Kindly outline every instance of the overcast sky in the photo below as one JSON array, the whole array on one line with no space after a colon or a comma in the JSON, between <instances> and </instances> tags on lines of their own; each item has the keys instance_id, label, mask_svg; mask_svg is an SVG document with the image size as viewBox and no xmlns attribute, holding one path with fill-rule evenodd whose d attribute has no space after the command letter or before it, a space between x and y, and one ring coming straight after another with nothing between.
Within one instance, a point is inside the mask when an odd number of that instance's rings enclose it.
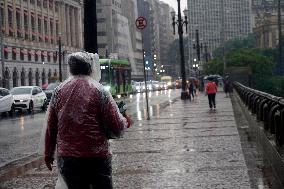
<instances>
[{"instance_id":1,"label":"overcast sky","mask_svg":"<svg viewBox=\"0 0 284 189\"><path fill-rule=\"evenodd\" d=\"M162 1L168 4L176 10L177 13L177 0L159 0ZM181 11L183 11L187 6L187 0L181 0Z\"/></svg>"}]
</instances>

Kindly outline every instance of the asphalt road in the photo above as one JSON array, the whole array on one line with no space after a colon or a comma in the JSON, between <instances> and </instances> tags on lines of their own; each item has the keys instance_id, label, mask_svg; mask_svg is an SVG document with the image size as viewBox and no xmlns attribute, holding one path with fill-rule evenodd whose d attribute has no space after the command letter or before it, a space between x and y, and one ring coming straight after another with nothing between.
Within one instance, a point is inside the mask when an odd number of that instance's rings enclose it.
<instances>
[{"instance_id":1,"label":"asphalt road","mask_svg":"<svg viewBox=\"0 0 284 189\"><path fill-rule=\"evenodd\" d=\"M0 167L4 166L9 163L22 158L32 155L38 151L39 143L40 138L43 124L45 117L45 112L37 110L34 114L30 115L24 112L16 114L14 117L2 116L0 119ZM157 91L149 93L149 110L150 116L156 115L160 115L160 104L171 101L180 95L180 90L167 90L165 91ZM129 96L129 98L125 99L116 99L117 101L122 100L126 101L127 108L127 112L135 119L141 120L147 117L145 93L138 93L138 94Z\"/></svg>"}]
</instances>

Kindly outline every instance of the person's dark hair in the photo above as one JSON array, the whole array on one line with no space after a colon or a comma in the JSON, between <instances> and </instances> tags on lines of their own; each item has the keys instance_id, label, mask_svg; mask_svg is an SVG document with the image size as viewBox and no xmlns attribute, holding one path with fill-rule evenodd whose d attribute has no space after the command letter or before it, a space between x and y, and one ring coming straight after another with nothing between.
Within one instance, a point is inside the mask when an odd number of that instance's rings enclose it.
<instances>
[{"instance_id":1,"label":"person's dark hair","mask_svg":"<svg viewBox=\"0 0 284 189\"><path fill-rule=\"evenodd\" d=\"M90 75L92 71L91 66L91 65L75 57L70 57L68 61L69 67L70 69L70 73L73 75Z\"/></svg>"}]
</instances>

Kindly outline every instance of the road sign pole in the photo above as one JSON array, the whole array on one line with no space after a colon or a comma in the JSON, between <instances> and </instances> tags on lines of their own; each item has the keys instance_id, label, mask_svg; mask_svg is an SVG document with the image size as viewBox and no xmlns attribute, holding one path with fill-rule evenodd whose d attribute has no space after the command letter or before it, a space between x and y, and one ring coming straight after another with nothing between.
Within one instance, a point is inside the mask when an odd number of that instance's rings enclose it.
<instances>
[{"instance_id":1,"label":"road sign pole","mask_svg":"<svg viewBox=\"0 0 284 189\"><path fill-rule=\"evenodd\" d=\"M144 78L146 98L147 114L147 120L150 120L149 108L148 95L147 83L146 74L146 70L145 57L145 53L144 48L142 48L143 63L144 71ZM136 27L141 30L142 30L147 26L147 22L145 18L143 17L138 17L136 20ZM142 47L143 47L143 34L142 36ZM141 32L142 34L142 31Z\"/></svg>"}]
</instances>

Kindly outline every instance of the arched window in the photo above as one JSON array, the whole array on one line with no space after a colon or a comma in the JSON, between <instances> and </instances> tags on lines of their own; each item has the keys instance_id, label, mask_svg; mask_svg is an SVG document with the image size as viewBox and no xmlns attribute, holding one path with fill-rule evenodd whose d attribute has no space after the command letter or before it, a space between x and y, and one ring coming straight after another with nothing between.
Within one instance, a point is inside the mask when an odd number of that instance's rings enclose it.
<instances>
[{"instance_id":1,"label":"arched window","mask_svg":"<svg viewBox=\"0 0 284 189\"><path fill-rule=\"evenodd\" d=\"M42 84L43 86L46 82L46 76L45 69L43 69L42 74Z\"/></svg>"},{"instance_id":2,"label":"arched window","mask_svg":"<svg viewBox=\"0 0 284 189\"><path fill-rule=\"evenodd\" d=\"M39 71L37 67L35 75L36 86L39 86L39 81L40 77L39 79L40 74L39 76Z\"/></svg>"},{"instance_id":3,"label":"arched window","mask_svg":"<svg viewBox=\"0 0 284 189\"><path fill-rule=\"evenodd\" d=\"M16 67L14 67L13 74L13 87L17 87L18 85L18 72Z\"/></svg>"},{"instance_id":4,"label":"arched window","mask_svg":"<svg viewBox=\"0 0 284 189\"><path fill-rule=\"evenodd\" d=\"M51 69L49 69L48 76L48 83L52 82L51 81L51 77L52 73L51 75Z\"/></svg>"},{"instance_id":5,"label":"arched window","mask_svg":"<svg viewBox=\"0 0 284 189\"><path fill-rule=\"evenodd\" d=\"M33 84L33 72L31 67L29 70L28 76L29 86L32 86Z\"/></svg>"},{"instance_id":6,"label":"arched window","mask_svg":"<svg viewBox=\"0 0 284 189\"><path fill-rule=\"evenodd\" d=\"M10 71L6 66L5 73L5 88L10 89Z\"/></svg>"},{"instance_id":7,"label":"arched window","mask_svg":"<svg viewBox=\"0 0 284 189\"><path fill-rule=\"evenodd\" d=\"M25 86L26 84L25 79L26 75L25 77L25 72L24 68L22 68L21 75L21 86Z\"/></svg>"}]
</instances>

